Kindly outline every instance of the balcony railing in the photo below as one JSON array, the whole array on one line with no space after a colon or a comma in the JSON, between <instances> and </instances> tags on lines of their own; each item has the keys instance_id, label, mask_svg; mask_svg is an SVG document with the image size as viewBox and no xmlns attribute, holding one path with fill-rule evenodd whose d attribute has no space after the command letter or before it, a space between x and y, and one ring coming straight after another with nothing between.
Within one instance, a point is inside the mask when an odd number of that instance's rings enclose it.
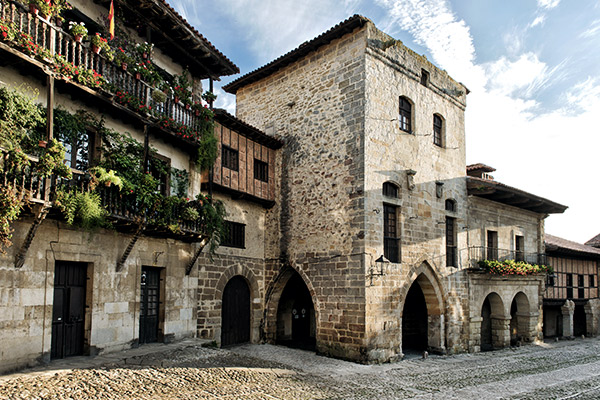
<instances>
[{"instance_id":1,"label":"balcony railing","mask_svg":"<svg viewBox=\"0 0 600 400\"><path fill-rule=\"evenodd\" d=\"M477 267L477 261L484 260L495 260L502 261L509 260L524 261L530 264L547 265L547 258L545 254L535 253L488 247L469 247L468 251L469 253L470 267Z\"/></svg>"},{"instance_id":2,"label":"balcony railing","mask_svg":"<svg viewBox=\"0 0 600 400\"><path fill-rule=\"evenodd\" d=\"M135 194L129 194L119 191L118 187L110 187L99 187L95 190L100 194L102 207L108 212L108 218L118 230L124 223L130 225L146 225L146 234L175 237L180 239L192 241L199 238L204 231L204 221L201 219L193 221L186 220L183 216L185 207L198 208L196 201L181 203L169 202L165 197L159 197L158 202L155 207L147 208ZM15 187L22 194L24 201L53 204L57 190L89 191L89 175L84 172L72 169L73 175L72 180L53 176L46 178L41 176L36 170L37 157L25 156L29 161L29 165L22 167L17 165L12 154L0 147L0 181L3 185Z\"/></svg>"},{"instance_id":3,"label":"balcony railing","mask_svg":"<svg viewBox=\"0 0 600 400\"><path fill-rule=\"evenodd\" d=\"M171 97L162 103L154 101L151 95L153 90L158 90L142 80L138 79L128 71L124 71L121 66L108 60L100 54L96 54L86 45L78 42L69 34L40 17L33 15L23 8L6 0L0 0L0 22L12 23L19 32L28 35L35 48L31 51L19 46L15 46L15 42L2 41L0 37L0 43L9 45L32 57L52 66L56 65L55 55L61 55L66 62L76 67L96 71L106 80L110 87L128 93L135 99L137 104L145 106L141 114L161 118L171 119L176 123L191 127L200 126L203 117L197 116L194 110L186 108L184 104L176 102ZM111 96L117 93L107 93ZM140 112L139 108L133 111Z\"/></svg>"}]
</instances>

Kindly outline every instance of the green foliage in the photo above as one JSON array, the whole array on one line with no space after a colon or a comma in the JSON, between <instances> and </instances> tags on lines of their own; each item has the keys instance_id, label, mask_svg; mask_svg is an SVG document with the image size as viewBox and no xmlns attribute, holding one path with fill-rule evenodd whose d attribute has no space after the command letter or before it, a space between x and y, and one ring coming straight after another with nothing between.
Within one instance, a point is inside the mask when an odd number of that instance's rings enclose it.
<instances>
[{"instance_id":1,"label":"green foliage","mask_svg":"<svg viewBox=\"0 0 600 400\"><path fill-rule=\"evenodd\" d=\"M121 191L123 188L123 182L121 178L112 170L108 171L101 167L94 167L89 169L90 177L91 178L90 187L93 189L99 185L103 185L107 187L112 186L112 185L117 186Z\"/></svg>"},{"instance_id":2,"label":"green foliage","mask_svg":"<svg viewBox=\"0 0 600 400\"><path fill-rule=\"evenodd\" d=\"M0 87L0 146L7 148L20 148L29 153L37 153L34 150L37 146L39 140L43 138L45 127L45 110L33 101L38 96L38 92L25 86L21 86L15 90L11 90L6 87Z\"/></svg>"},{"instance_id":3,"label":"green foliage","mask_svg":"<svg viewBox=\"0 0 600 400\"><path fill-rule=\"evenodd\" d=\"M502 275L528 275L544 273L551 274L554 272L551 266L544 265L530 264L523 261L507 260L502 261L492 260L481 260L477 263L482 269L491 274Z\"/></svg>"},{"instance_id":4,"label":"green foliage","mask_svg":"<svg viewBox=\"0 0 600 400\"><path fill-rule=\"evenodd\" d=\"M55 139L52 139L48 144L46 150L39 160L39 161L36 165L37 172L43 177L48 177L54 174L64 178L71 179L72 177L72 173L69 167L64 164L65 156L65 148L62 143Z\"/></svg>"},{"instance_id":5,"label":"green foliage","mask_svg":"<svg viewBox=\"0 0 600 400\"><path fill-rule=\"evenodd\" d=\"M11 222L17 219L23 207L22 193L15 189L9 186L0 187L0 254L5 254L4 248L11 246L12 230L10 226Z\"/></svg>"},{"instance_id":6,"label":"green foliage","mask_svg":"<svg viewBox=\"0 0 600 400\"><path fill-rule=\"evenodd\" d=\"M189 181L189 175L188 171L180 169L175 168L171 168L171 183L172 193L179 197L184 198L188 197Z\"/></svg>"},{"instance_id":7,"label":"green foliage","mask_svg":"<svg viewBox=\"0 0 600 400\"><path fill-rule=\"evenodd\" d=\"M210 128L205 129L199 141L199 146L197 160L197 166L199 170L204 171L209 170L213 165L215 161L217 156L218 146L218 142L212 128L213 124L211 120L210 124Z\"/></svg>"},{"instance_id":8,"label":"green foliage","mask_svg":"<svg viewBox=\"0 0 600 400\"><path fill-rule=\"evenodd\" d=\"M107 214L106 210L102 207L100 195L98 193L90 192L64 191L58 191L55 203L61 210L65 216L67 223L71 225L76 225L86 229L90 229L107 226L106 219Z\"/></svg>"}]
</instances>

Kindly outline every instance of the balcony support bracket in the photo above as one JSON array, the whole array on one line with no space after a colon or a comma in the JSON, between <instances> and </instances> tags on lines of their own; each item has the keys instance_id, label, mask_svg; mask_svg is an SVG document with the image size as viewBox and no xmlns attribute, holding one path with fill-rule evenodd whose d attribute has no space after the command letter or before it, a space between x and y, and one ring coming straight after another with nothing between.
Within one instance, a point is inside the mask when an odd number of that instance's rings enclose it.
<instances>
[{"instance_id":1,"label":"balcony support bracket","mask_svg":"<svg viewBox=\"0 0 600 400\"><path fill-rule=\"evenodd\" d=\"M200 255L202 251L208 242L209 238L206 236L204 236L197 251L195 253L186 268L185 274L188 275L190 274L192 269Z\"/></svg>"},{"instance_id":2,"label":"balcony support bracket","mask_svg":"<svg viewBox=\"0 0 600 400\"><path fill-rule=\"evenodd\" d=\"M50 203L46 203L42 204L37 204L33 205L35 216L34 220L20 249L15 257L15 268L20 269L24 264L26 255L31 244L36 234L37 230L42 223L46 217L50 209Z\"/></svg>"},{"instance_id":3,"label":"balcony support bracket","mask_svg":"<svg viewBox=\"0 0 600 400\"><path fill-rule=\"evenodd\" d=\"M128 257L137 241L142 234L142 233L145 228L145 224L141 223L138 227L135 233L123 254L117 263L116 267L116 271L119 272L121 271Z\"/></svg>"}]
</instances>

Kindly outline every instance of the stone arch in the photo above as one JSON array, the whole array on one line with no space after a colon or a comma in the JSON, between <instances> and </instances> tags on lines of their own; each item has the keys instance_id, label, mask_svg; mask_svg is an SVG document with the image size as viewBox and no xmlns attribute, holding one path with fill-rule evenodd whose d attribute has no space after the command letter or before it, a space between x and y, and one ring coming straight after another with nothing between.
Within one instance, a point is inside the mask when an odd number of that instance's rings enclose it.
<instances>
[{"instance_id":1,"label":"stone arch","mask_svg":"<svg viewBox=\"0 0 600 400\"><path fill-rule=\"evenodd\" d=\"M242 277L248 285L250 290L250 323L251 327L250 334L250 342L259 342L260 334L259 330L260 326L260 319L262 307L260 301L255 301L255 299L260 299L261 296L258 281L254 273L248 268L240 264L236 264L226 269L220 277L215 288L215 298L219 303L218 309L219 315L215 315L221 322L222 316L222 301L225 287L230 280L236 276ZM215 338L220 345L221 337L221 327L219 323L218 327L215 331Z\"/></svg>"},{"instance_id":2,"label":"stone arch","mask_svg":"<svg viewBox=\"0 0 600 400\"><path fill-rule=\"evenodd\" d=\"M512 299L510 311L511 318L510 325L510 332L511 344L516 344L524 342L531 342L535 337L535 330L537 322L537 314L536 310L532 310L529 299L524 292L520 291Z\"/></svg>"},{"instance_id":3,"label":"stone arch","mask_svg":"<svg viewBox=\"0 0 600 400\"><path fill-rule=\"evenodd\" d=\"M315 321L319 321L320 309L314 286L311 281L303 270L288 264L281 267L281 268L268 287L265 299L265 305L263 318L261 335L263 340L269 343L275 343L277 339L277 318L279 305L283 292L291 278L296 274L301 278L308 291L313 304ZM316 327L316 337L318 337L319 325L317 322Z\"/></svg>"},{"instance_id":4,"label":"stone arch","mask_svg":"<svg viewBox=\"0 0 600 400\"><path fill-rule=\"evenodd\" d=\"M426 308L427 316L427 346L431 351L441 352L445 352L445 309L446 299L444 293L443 286L437 274L426 260L416 266L412 267L408 272L408 276L403 286L400 291L401 307L401 317L404 317L404 307L406 304L407 297L411 288L416 289L413 285L417 285L422 292Z\"/></svg>"},{"instance_id":5,"label":"stone arch","mask_svg":"<svg viewBox=\"0 0 600 400\"><path fill-rule=\"evenodd\" d=\"M480 307L481 313L481 328L480 347L482 351L496 349L506 347L510 341L509 328L510 318L506 316L505 307L501 297L496 292L490 291L483 300Z\"/></svg>"}]
</instances>

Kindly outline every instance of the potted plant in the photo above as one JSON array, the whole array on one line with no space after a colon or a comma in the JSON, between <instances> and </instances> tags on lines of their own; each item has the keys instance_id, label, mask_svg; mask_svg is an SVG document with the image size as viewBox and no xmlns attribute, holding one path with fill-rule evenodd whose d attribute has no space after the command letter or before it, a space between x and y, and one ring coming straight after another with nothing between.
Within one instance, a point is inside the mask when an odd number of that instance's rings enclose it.
<instances>
[{"instance_id":1,"label":"potted plant","mask_svg":"<svg viewBox=\"0 0 600 400\"><path fill-rule=\"evenodd\" d=\"M136 44L136 45L135 49L139 56L144 60L151 59L154 45L146 42L142 43L144 44Z\"/></svg>"},{"instance_id":2,"label":"potted plant","mask_svg":"<svg viewBox=\"0 0 600 400\"><path fill-rule=\"evenodd\" d=\"M101 50L105 50L106 54L108 58L111 58L109 54L110 53L112 53L109 45L107 39L103 38L102 37L100 33L96 33L95 35L91 37L90 42L92 47L92 51L96 54L99 54ZM114 54L112 54L112 58L114 58Z\"/></svg>"},{"instance_id":3,"label":"potted plant","mask_svg":"<svg viewBox=\"0 0 600 400\"><path fill-rule=\"evenodd\" d=\"M212 104L216 99L217 97L217 95L216 95L210 91L207 91L201 95L202 99L208 103Z\"/></svg>"},{"instance_id":4,"label":"potted plant","mask_svg":"<svg viewBox=\"0 0 600 400\"><path fill-rule=\"evenodd\" d=\"M56 25L60 27L65 19L62 16L63 9L64 10L68 10L72 9L72 7L68 2L67 0L54 0L53 3L52 15L54 16L54 20Z\"/></svg>"},{"instance_id":5,"label":"potted plant","mask_svg":"<svg viewBox=\"0 0 600 400\"><path fill-rule=\"evenodd\" d=\"M157 103L163 103L166 101L167 97L167 96L163 91L159 90L153 90L151 95L153 100Z\"/></svg>"},{"instance_id":6,"label":"potted plant","mask_svg":"<svg viewBox=\"0 0 600 400\"><path fill-rule=\"evenodd\" d=\"M69 23L69 31L74 38L76 42L81 43L87 36L88 31L83 22L78 23L71 21Z\"/></svg>"},{"instance_id":7,"label":"potted plant","mask_svg":"<svg viewBox=\"0 0 600 400\"><path fill-rule=\"evenodd\" d=\"M174 99L175 103L179 103L180 101L186 104L190 104L192 92L191 91L191 83L188 77L189 74L187 70L184 70L181 75L176 76L174 80L174 85L173 89Z\"/></svg>"},{"instance_id":8,"label":"potted plant","mask_svg":"<svg viewBox=\"0 0 600 400\"><path fill-rule=\"evenodd\" d=\"M120 65L123 71L127 71L128 65L132 65L135 63L134 62L133 58L129 56L129 55L122 47L118 47L115 52L115 62L119 65Z\"/></svg>"},{"instance_id":9,"label":"potted plant","mask_svg":"<svg viewBox=\"0 0 600 400\"><path fill-rule=\"evenodd\" d=\"M35 15L39 15L44 18L51 14L52 7L51 0L29 0L29 8L31 13Z\"/></svg>"}]
</instances>

